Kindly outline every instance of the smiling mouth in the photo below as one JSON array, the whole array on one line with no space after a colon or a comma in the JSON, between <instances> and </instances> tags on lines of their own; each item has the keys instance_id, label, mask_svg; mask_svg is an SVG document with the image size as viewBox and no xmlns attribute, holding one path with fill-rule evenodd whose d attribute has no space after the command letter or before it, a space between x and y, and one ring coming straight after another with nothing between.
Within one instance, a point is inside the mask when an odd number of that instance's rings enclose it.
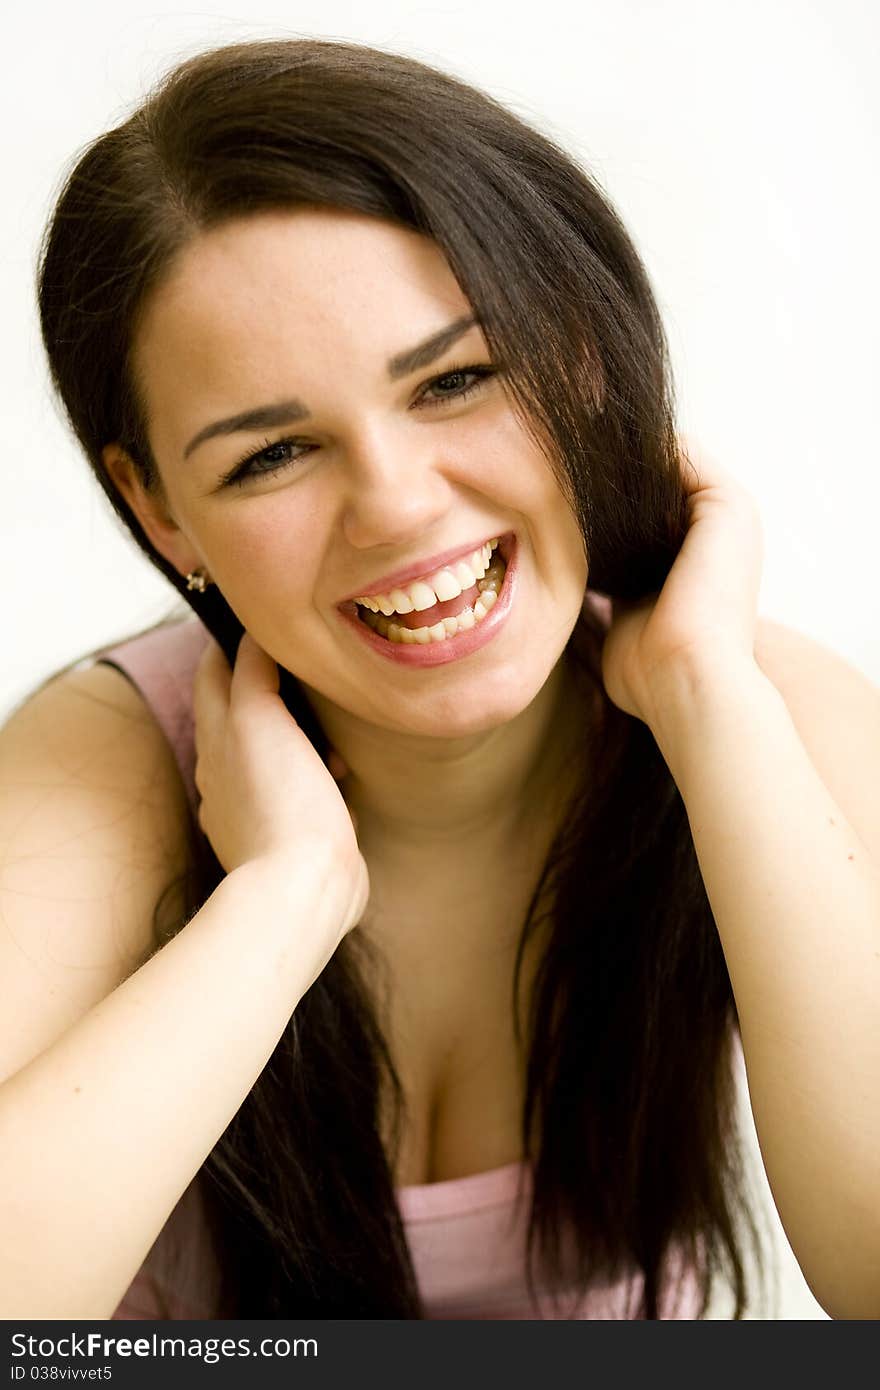
<instances>
[{"instance_id":1,"label":"smiling mouth","mask_svg":"<svg viewBox=\"0 0 880 1390\"><path fill-rule=\"evenodd\" d=\"M472 585L453 598L437 602L428 608L407 613L395 613L389 616L374 612L361 605L357 606L358 619L390 643L423 645L441 643L463 631L468 631L480 624L494 606L502 589L515 538L512 533L501 538L491 557L486 573Z\"/></svg>"}]
</instances>

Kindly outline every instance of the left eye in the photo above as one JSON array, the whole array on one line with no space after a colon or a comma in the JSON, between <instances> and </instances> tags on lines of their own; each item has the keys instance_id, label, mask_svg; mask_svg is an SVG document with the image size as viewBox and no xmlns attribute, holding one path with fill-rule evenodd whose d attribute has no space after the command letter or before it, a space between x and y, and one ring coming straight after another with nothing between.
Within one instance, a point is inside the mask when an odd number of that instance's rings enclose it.
<instances>
[{"instance_id":1,"label":"left eye","mask_svg":"<svg viewBox=\"0 0 880 1390\"><path fill-rule=\"evenodd\" d=\"M441 404L448 400L464 398L476 390L490 377L494 374L495 368L483 365L454 369L434 378L427 383L419 399L423 400L427 392L446 383L459 383L454 389L431 399L431 404ZM476 378L471 383L464 385L460 384L467 377Z\"/></svg>"},{"instance_id":2,"label":"left eye","mask_svg":"<svg viewBox=\"0 0 880 1390\"><path fill-rule=\"evenodd\" d=\"M261 449L248 455L242 460L227 474L221 478L221 487L232 484L242 486L257 478L276 474L298 461L299 454L292 454L291 450L304 448L296 440L285 438L271 443L267 442ZM265 462L270 466L266 468L256 466Z\"/></svg>"}]
</instances>

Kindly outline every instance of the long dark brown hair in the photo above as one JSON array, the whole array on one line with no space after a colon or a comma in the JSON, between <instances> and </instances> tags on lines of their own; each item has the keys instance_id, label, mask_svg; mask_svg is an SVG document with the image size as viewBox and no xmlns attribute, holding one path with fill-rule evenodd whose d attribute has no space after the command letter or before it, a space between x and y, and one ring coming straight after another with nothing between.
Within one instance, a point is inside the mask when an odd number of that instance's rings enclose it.
<instances>
[{"instance_id":1,"label":"long dark brown hair","mask_svg":"<svg viewBox=\"0 0 880 1390\"><path fill-rule=\"evenodd\" d=\"M42 330L55 384L95 476L135 540L234 660L241 628L216 586L193 593L151 543L103 468L102 446L119 441L151 491L162 489L130 363L139 314L178 252L205 229L264 210L306 205L353 210L422 232L440 246L504 372L515 408L549 461L582 529L593 589L630 600L659 590L683 541L688 521L667 345L646 272L608 197L565 151L480 91L410 58L358 45L308 39L240 44L203 54L176 68L126 121L91 143L72 168L47 229L38 276ZM548 939L523 1022L512 1002L527 1073L521 1142L534 1176L528 1239L528 1279L559 1291L624 1278L639 1292L630 1315L656 1318L678 1254L697 1271L705 1311L716 1275L726 1276L738 1318L747 1302L741 1231L747 1231L762 1271L760 1240L747 1197L737 1127L732 1056L737 1026L733 995L681 796L647 726L611 705L601 679L602 623L586 605L566 649L584 699L583 783L553 844L521 929L518 978L526 939L543 924ZM298 1005L269 1061L199 1173L224 1282L220 1317L418 1318L423 1312L394 1192L392 1161L379 1131L382 1088L396 1100L395 1145L402 1129L403 1097L368 977L366 947L354 930ZM204 836L194 828L186 916L155 930L155 950L205 901L224 873ZM324 757L327 741L295 678L282 670L281 696Z\"/></svg>"}]
</instances>

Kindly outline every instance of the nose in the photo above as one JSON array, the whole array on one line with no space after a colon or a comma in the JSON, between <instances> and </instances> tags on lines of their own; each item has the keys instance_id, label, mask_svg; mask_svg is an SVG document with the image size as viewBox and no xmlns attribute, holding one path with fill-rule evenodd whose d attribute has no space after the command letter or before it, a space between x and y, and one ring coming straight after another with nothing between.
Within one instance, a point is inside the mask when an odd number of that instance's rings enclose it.
<instances>
[{"instance_id":1,"label":"nose","mask_svg":"<svg viewBox=\"0 0 880 1390\"><path fill-rule=\"evenodd\" d=\"M344 475L346 492L342 512L342 528L346 541L355 549L367 549L378 546L401 546L438 531L438 524L451 505L452 489L444 471L439 437L426 428L373 423L362 429L347 451Z\"/></svg>"}]
</instances>

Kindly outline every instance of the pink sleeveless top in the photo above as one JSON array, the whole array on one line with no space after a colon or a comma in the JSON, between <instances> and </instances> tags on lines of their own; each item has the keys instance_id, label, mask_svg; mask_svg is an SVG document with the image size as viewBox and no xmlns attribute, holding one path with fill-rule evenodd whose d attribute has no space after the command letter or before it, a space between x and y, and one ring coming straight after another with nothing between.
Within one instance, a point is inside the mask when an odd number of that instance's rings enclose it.
<instances>
[{"instance_id":1,"label":"pink sleeveless top","mask_svg":"<svg viewBox=\"0 0 880 1390\"><path fill-rule=\"evenodd\" d=\"M398 1188L397 1199L427 1318L436 1319L534 1319L539 1318L630 1319L641 1295L641 1275L609 1287L592 1287L586 1296L574 1296L562 1307L540 1292L537 1305L530 1300L525 1277L525 1238L531 1172L525 1164L516 1163L456 1180ZM213 1319L218 1274L202 1213L198 1174L172 1212L113 1317L117 1319L157 1319L163 1316L156 1290L163 1292L175 1319ZM142 692L175 753L194 813L198 797L193 778L195 755L193 729L192 688L196 667L206 642L207 632L197 619L187 619L102 651L96 659L121 669ZM693 1271L672 1262L669 1286L661 1301L661 1317L695 1319L700 1303Z\"/></svg>"}]
</instances>

